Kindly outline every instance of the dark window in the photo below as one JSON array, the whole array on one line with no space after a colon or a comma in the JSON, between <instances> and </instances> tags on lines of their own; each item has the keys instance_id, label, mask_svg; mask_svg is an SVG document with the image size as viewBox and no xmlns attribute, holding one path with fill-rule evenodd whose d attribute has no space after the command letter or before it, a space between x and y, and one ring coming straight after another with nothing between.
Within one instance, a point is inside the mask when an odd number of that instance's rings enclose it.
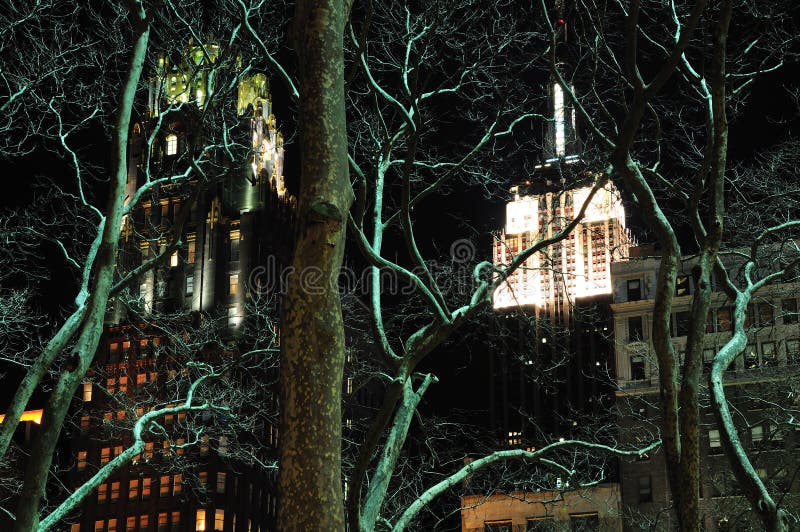
<instances>
[{"instance_id":1,"label":"dark window","mask_svg":"<svg viewBox=\"0 0 800 532\"><path fill-rule=\"evenodd\" d=\"M772 325L774 318L774 310L772 304L768 302L762 302L758 304L759 325L764 326Z\"/></svg>"},{"instance_id":2,"label":"dark window","mask_svg":"<svg viewBox=\"0 0 800 532\"><path fill-rule=\"evenodd\" d=\"M641 279L633 279L627 281L627 301L636 301L641 300Z\"/></svg>"},{"instance_id":3,"label":"dark window","mask_svg":"<svg viewBox=\"0 0 800 532\"><path fill-rule=\"evenodd\" d=\"M730 331L732 327L732 323L731 316L732 316L730 307L722 307L717 310L717 318L716 322L717 326L717 332L723 332Z\"/></svg>"},{"instance_id":4,"label":"dark window","mask_svg":"<svg viewBox=\"0 0 800 532\"><path fill-rule=\"evenodd\" d=\"M541 518L528 518L526 525L526 532L555 532L556 528L553 519L549 517L545 517Z\"/></svg>"},{"instance_id":5,"label":"dark window","mask_svg":"<svg viewBox=\"0 0 800 532\"><path fill-rule=\"evenodd\" d=\"M714 314L713 310L709 309L706 320L706 333L714 333L715 331L715 321Z\"/></svg>"},{"instance_id":6,"label":"dark window","mask_svg":"<svg viewBox=\"0 0 800 532\"><path fill-rule=\"evenodd\" d=\"M762 360L762 364L765 366L773 366L777 364L777 354L775 344L774 342L764 342L761 344Z\"/></svg>"},{"instance_id":7,"label":"dark window","mask_svg":"<svg viewBox=\"0 0 800 532\"><path fill-rule=\"evenodd\" d=\"M651 502L653 501L652 495L651 476L643 476L638 478L639 495L638 499L640 503Z\"/></svg>"},{"instance_id":8,"label":"dark window","mask_svg":"<svg viewBox=\"0 0 800 532\"><path fill-rule=\"evenodd\" d=\"M792 364L800 363L800 340L796 339L786 339L786 345L787 363Z\"/></svg>"},{"instance_id":9,"label":"dark window","mask_svg":"<svg viewBox=\"0 0 800 532\"><path fill-rule=\"evenodd\" d=\"M644 338L643 331L643 323L642 316L637 316L628 318L628 335L629 341L640 341Z\"/></svg>"},{"instance_id":10,"label":"dark window","mask_svg":"<svg viewBox=\"0 0 800 532\"><path fill-rule=\"evenodd\" d=\"M789 299L782 299L782 304L783 324L794 324L798 323L798 315L797 300L793 298Z\"/></svg>"},{"instance_id":11,"label":"dark window","mask_svg":"<svg viewBox=\"0 0 800 532\"><path fill-rule=\"evenodd\" d=\"M486 522L484 526L484 532L512 532L512 521L508 520L506 521L500 521Z\"/></svg>"},{"instance_id":12,"label":"dark window","mask_svg":"<svg viewBox=\"0 0 800 532\"><path fill-rule=\"evenodd\" d=\"M746 329L749 328L755 324L754 315L755 317L754 310L754 306L751 304L747 305L744 325Z\"/></svg>"},{"instance_id":13,"label":"dark window","mask_svg":"<svg viewBox=\"0 0 800 532\"><path fill-rule=\"evenodd\" d=\"M688 275L678 275L676 280L675 296L684 296L690 294L690 283Z\"/></svg>"},{"instance_id":14,"label":"dark window","mask_svg":"<svg viewBox=\"0 0 800 532\"><path fill-rule=\"evenodd\" d=\"M599 531L599 519L597 513L593 513L591 514L574 514L570 515L570 530L577 532L590 532Z\"/></svg>"},{"instance_id":15,"label":"dark window","mask_svg":"<svg viewBox=\"0 0 800 532\"><path fill-rule=\"evenodd\" d=\"M645 363L643 357L639 356L634 356L630 358L631 370L631 380L643 380L646 378L645 373Z\"/></svg>"},{"instance_id":16,"label":"dark window","mask_svg":"<svg viewBox=\"0 0 800 532\"><path fill-rule=\"evenodd\" d=\"M759 366L759 362L757 348L755 344L747 344L744 355L744 367L747 369L751 369Z\"/></svg>"},{"instance_id":17,"label":"dark window","mask_svg":"<svg viewBox=\"0 0 800 532\"><path fill-rule=\"evenodd\" d=\"M710 372L713 361L715 354L714 349L707 348L702 350L702 355L703 371Z\"/></svg>"},{"instance_id":18,"label":"dark window","mask_svg":"<svg viewBox=\"0 0 800 532\"><path fill-rule=\"evenodd\" d=\"M689 332L690 325L691 319L691 312L678 312L675 316L676 327L675 325L676 336L680 337L684 336L688 336Z\"/></svg>"}]
</instances>

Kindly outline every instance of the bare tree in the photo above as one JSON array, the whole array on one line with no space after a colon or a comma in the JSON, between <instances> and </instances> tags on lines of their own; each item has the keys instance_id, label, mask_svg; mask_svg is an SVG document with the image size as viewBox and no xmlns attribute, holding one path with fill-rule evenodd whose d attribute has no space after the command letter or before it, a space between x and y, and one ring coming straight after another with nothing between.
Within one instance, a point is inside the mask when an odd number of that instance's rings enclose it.
<instances>
[{"instance_id":1,"label":"bare tree","mask_svg":"<svg viewBox=\"0 0 800 532\"><path fill-rule=\"evenodd\" d=\"M686 4L635 2L629 5L601 2L576 2L567 13L567 28L553 20L546 2L541 2L541 13L551 39L549 68L577 110L599 159L609 161L660 246L661 256L653 321L653 341L658 360L662 433L672 491L681 530L699 530L699 408L703 337L712 294L712 273L721 272L720 259L732 214L727 203L738 187L729 163L729 114L738 110L749 87L759 75L780 68L796 50L789 19L780 14L790 7L775 3L767 8L746 2L705 3L701 1ZM670 319L678 263L684 246L695 247L699 257L694 274L697 290L694 294L685 360L680 363L670 340ZM775 506L761 489L753 488L752 506L768 529L780 529ZM568 76L561 71L556 50L566 31L570 31L574 72ZM772 27L769 43L757 29L762 16L787 23ZM718 380L725 361L732 361L731 351L741 352L732 346L723 350L714 361ZM729 453L733 470L747 469L742 452ZM681 242L678 233L688 227L693 241ZM767 236L783 227L762 226ZM625 30L621 33L609 27L612 21ZM715 408L725 411L720 396ZM683 212L677 216L673 212L676 206Z\"/></svg>"}]
</instances>

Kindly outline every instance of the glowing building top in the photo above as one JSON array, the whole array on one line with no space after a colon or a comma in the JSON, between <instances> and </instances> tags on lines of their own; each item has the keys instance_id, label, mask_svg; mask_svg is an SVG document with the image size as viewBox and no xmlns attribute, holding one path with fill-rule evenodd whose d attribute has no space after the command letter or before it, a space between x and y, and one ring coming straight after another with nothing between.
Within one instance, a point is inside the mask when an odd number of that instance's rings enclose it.
<instances>
[{"instance_id":1,"label":"glowing building top","mask_svg":"<svg viewBox=\"0 0 800 532\"><path fill-rule=\"evenodd\" d=\"M281 198L287 196L283 172L284 162L284 139L277 127L277 121L273 112L267 77L261 73L242 75L239 79L237 99L237 113L240 117L249 118L249 134L252 150L247 172L245 176L251 187L241 188L240 201L242 211L254 210L262 203L260 185L265 184ZM156 119L168 105L194 104L202 110L215 90L216 69L219 65L221 53L219 45L214 43L198 44L191 39L182 56L181 63L172 64L166 54L159 57L155 71L148 84L148 116ZM164 138L164 154L177 155L181 145L179 137L175 132L168 132ZM241 69L241 58L237 58L237 67Z\"/></svg>"},{"instance_id":2,"label":"glowing building top","mask_svg":"<svg viewBox=\"0 0 800 532\"><path fill-rule=\"evenodd\" d=\"M576 298L611 294L610 263L627 257L631 239L625 225L625 214L618 190L609 182L595 194L587 209L585 217L565 239L533 255L498 288L494 295L494 307L498 309L522 306L533 306L550 310L562 309L567 311ZM541 193L537 195L520 195L518 187L512 187L513 199L506 205L506 226L494 246L494 264L499 267L507 266L518 254L538 241L551 237L572 220L588 197L592 187Z\"/></svg>"}]
</instances>

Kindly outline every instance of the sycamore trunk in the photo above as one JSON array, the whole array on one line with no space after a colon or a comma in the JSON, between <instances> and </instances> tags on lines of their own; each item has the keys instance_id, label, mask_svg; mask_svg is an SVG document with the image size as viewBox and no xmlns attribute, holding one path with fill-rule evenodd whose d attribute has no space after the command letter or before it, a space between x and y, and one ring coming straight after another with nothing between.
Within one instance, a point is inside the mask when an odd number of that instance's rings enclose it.
<instances>
[{"instance_id":1,"label":"sycamore trunk","mask_svg":"<svg viewBox=\"0 0 800 532\"><path fill-rule=\"evenodd\" d=\"M345 222L352 196L348 172L343 69L343 30L347 11L343 1L298 1L295 15L296 49L298 54L300 90L299 126L301 137L301 176L295 248L282 311L281 408L280 472L279 481L281 504L278 517L279 529L287 531L344 530L344 520L341 469L341 402L344 359L344 333L338 289L336 283L344 252Z\"/></svg>"}]
</instances>

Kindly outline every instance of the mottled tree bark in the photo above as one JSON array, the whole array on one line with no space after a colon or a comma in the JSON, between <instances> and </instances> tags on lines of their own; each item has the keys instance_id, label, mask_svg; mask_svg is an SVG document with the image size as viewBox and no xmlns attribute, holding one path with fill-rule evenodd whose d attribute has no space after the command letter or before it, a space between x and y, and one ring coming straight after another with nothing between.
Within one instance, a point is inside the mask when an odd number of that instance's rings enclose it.
<instances>
[{"instance_id":1,"label":"mottled tree bark","mask_svg":"<svg viewBox=\"0 0 800 532\"><path fill-rule=\"evenodd\" d=\"M352 198L348 169L344 97L343 32L348 10L347 1L304 0L297 3L294 22L299 68L300 93L298 122L301 138L301 178L294 255L282 310L281 425L279 490L281 498L278 520L280 530L344 530L344 521L341 470L341 401L344 358L344 333L339 295L336 282L343 258L346 218Z\"/></svg>"}]
</instances>

